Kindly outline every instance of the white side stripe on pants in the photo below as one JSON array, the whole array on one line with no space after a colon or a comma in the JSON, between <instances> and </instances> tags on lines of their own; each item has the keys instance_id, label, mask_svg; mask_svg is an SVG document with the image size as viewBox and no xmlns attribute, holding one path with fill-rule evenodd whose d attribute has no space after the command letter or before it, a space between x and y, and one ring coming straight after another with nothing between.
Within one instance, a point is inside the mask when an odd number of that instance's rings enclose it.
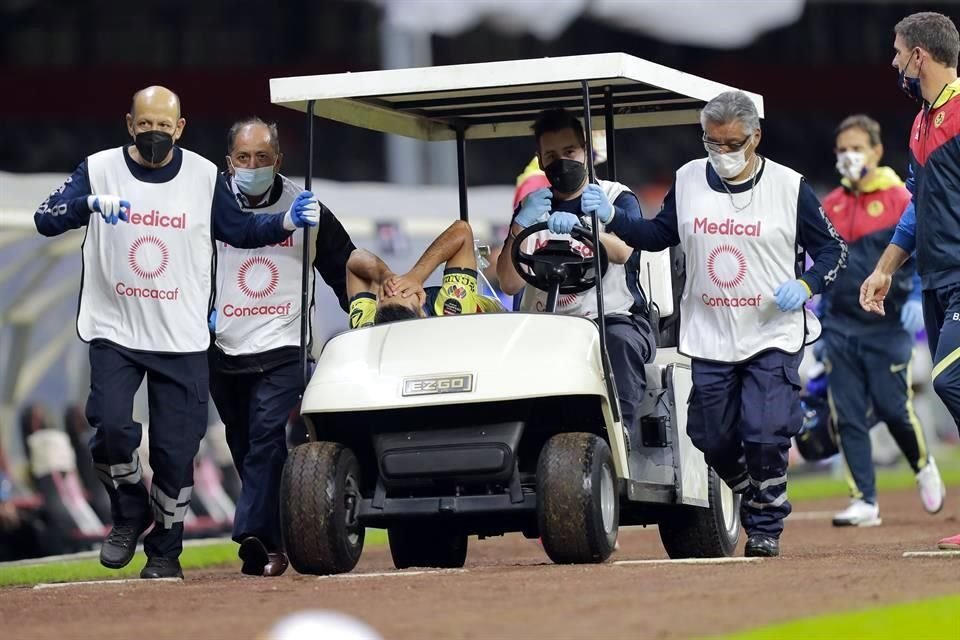
<instances>
[{"instance_id":1,"label":"white side stripe on pants","mask_svg":"<svg viewBox=\"0 0 960 640\"><path fill-rule=\"evenodd\" d=\"M168 496L154 483L151 488L150 497L156 523L167 529L172 528L175 524L184 522L190 502L193 487L189 486L181 489L176 499Z\"/></svg>"},{"instance_id":2,"label":"white side stripe on pants","mask_svg":"<svg viewBox=\"0 0 960 640\"><path fill-rule=\"evenodd\" d=\"M134 449L130 462L111 465L100 463L95 464L97 474L103 483L116 489L122 484L139 484L142 478L142 469L139 456L137 450Z\"/></svg>"},{"instance_id":3,"label":"white side stripe on pants","mask_svg":"<svg viewBox=\"0 0 960 640\"><path fill-rule=\"evenodd\" d=\"M781 475L783 476L768 479L758 483L752 477L750 481L760 492L772 486L787 484L787 475Z\"/></svg>"},{"instance_id":4,"label":"white side stripe on pants","mask_svg":"<svg viewBox=\"0 0 960 640\"><path fill-rule=\"evenodd\" d=\"M787 500L787 494L784 493L772 501L768 502L759 502L755 500L750 500L746 502L746 506L751 509L761 511L765 509L775 508L784 504Z\"/></svg>"}]
</instances>

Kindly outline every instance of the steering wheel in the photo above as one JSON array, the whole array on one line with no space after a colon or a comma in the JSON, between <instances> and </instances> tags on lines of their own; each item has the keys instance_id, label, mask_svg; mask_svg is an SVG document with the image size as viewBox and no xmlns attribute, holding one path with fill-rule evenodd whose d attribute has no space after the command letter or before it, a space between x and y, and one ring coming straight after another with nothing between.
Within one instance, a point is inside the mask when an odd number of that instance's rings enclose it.
<instances>
[{"instance_id":1,"label":"steering wheel","mask_svg":"<svg viewBox=\"0 0 960 640\"><path fill-rule=\"evenodd\" d=\"M585 257L574 251L567 240L552 239L532 253L520 251L524 241L532 235L548 228L546 222L540 222L526 228L517 235L512 246L512 256L515 267L522 279L537 289L549 292L552 287L559 284L559 294L571 294L584 292L595 287L597 282L593 256ZM578 225L573 227L570 235L590 249L595 251L592 233L588 228ZM609 263L605 248L601 243L599 248L600 270L600 278L606 273Z\"/></svg>"}]
</instances>

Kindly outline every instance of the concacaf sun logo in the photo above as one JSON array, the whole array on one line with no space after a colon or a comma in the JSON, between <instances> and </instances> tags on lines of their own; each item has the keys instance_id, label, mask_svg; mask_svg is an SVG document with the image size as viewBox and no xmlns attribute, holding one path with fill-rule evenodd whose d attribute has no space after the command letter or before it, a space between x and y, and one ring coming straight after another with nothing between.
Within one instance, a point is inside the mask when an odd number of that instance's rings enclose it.
<instances>
[{"instance_id":1,"label":"concacaf sun logo","mask_svg":"<svg viewBox=\"0 0 960 640\"><path fill-rule=\"evenodd\" d=\"M263 256L253 256L244 261L241 265L237 277L237 284L242 293L248 297L255 299L260 299L270 296L276 291L279 281L279 269L273 261Z\"/></svg>"},{"instance_id":2,"label":"concacaf sun logo","mask_svg":"<svg viewBox=\"0 0 960 640\"><path fill-rule=\"evenodd\" d=\"M878 217L882 215L885 211L885 207L882 201L876 200L870 202L867 206L867 212L869 216L874 217Z\"/></svg>"},{"instance_id":3,"label":"concacaf sun logo","mask_svg":"<svg viewBox=\"0 0 960 640\"><path fill-rule=\"evenodd\" d=\"M128 264L133 272L139 277L145 279L156 279L164 273L169 263L169 250L166 244L159 238L153 235L145 235L139 237L132 243L128 252Z\"/></svg>"},{"instance_id":4,"label":"concacaf sun logo","mask_svg":"<svg viewBox=\"0 0 960 640\"><path fill-rule=\"evenodd\" d=\"M737 287L744 281L747 270L745 255L737 248L729 244L721 244L713 249L710 253L707 260L707 270L709 278L717 287L724 289Z\"/></svg>"}]
</instances>

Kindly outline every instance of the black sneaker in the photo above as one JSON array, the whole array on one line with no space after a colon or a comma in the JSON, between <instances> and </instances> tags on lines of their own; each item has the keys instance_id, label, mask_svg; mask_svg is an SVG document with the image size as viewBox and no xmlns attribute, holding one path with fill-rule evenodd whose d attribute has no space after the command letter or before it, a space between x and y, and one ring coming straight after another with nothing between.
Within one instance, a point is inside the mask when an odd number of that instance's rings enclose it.
<instances>
[{"instance_id":1,"label":"black sneaker","mask_svg":"<svg viewBox=\"0 0 960 640\"><path fill-rule=\"evenodd\" d=\"M139 537L148 529L152 522L152 518L148 516L140 521L115 522L110 532L103 543L100 552L100 561L103 566L113 569L119 569L125 567L133 558Z\"/></svg>"},{"instance_id":2,"label":"black sneaker","mask_svg":"<svg viewBox=\"0 0 960 640\"><path fill-rule=\"evenodd\" d=\"M170 578L178 578L183 579L183 573L179 562L177 558L154 557L148 559L147 563L140 574L140 578L147 579Z\"/></svg>"},{"instance_id":3,"label":"black sneaker","mask_svg":"<svg viewBox=\"0 0 960 640\"><path fill-rule=\"evenodd\" d=\"M756 534L749 536L745 546L745 557L777 557L780 553L780 548L778 539L770 536Z\"/></svg>"}]
</instances>

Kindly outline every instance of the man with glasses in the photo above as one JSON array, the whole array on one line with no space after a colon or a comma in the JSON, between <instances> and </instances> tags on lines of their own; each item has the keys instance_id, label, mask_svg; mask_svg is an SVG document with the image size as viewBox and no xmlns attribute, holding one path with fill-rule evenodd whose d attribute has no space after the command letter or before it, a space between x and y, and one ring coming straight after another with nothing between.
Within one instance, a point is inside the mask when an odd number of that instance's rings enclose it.
<instances>
[{"instance_id":1,"label":"man with glasses","mask_svg":"<svg viewBox=\"0 0 960 640\"><path fill-rule=\"evenodd\" d=\"M792 510L786 493L788 454L792 438L801 428L799 365L806 340L818 332L815 317L804 312L805 302L832 282L845 262L846 247L825 216L815 194L799 173L756 154L761 137L758 113L752 100L742 92L729 90L707 103L700 115L707 158L695 160L681 167L656 219L638 221L616 231L628 244L641 250L658 251L680 244L686 253L687 278L681 303L680 351L692 359L693 388L688 411L688 431L695 445L705 454L706 461L736 493L742 494L741 517L748 536L746 556L778 556L783 521ZM810 268L803 271L806 252L815 260Z\"/></svg>"}]
</instances>

